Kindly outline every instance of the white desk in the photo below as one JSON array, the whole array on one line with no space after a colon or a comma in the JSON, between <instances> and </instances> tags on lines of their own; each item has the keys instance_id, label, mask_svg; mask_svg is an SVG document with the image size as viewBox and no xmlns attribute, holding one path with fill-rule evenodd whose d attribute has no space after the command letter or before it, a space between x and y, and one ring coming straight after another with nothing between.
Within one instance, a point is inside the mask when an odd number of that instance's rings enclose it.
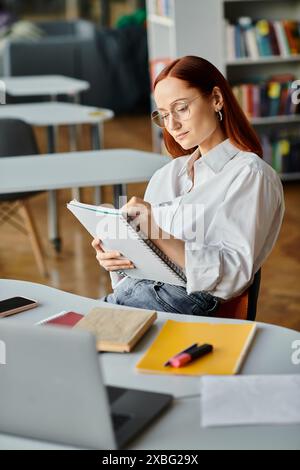
<instances>
[{"instance_id":1,"label":"white desk","mask_svg":"<svg viewBox=\"0 0 300 470\"><path fill-rule=\"evenodd\" d=\"M55 153L56 149L55 128L61 125L69 125L71 132L71 151L76 151L76 137L75 126L79 124L87 124L91 125L92 139L94 149L101 149L103 138L103 123L108 120L112 119L114 115L113 111L106 109L101 109L69 103L55 102L41 102L43 103L21 104L0 106L0 118L11 118L20 119L33 126L44 127L48 129L48 153ZM52 191L49 195L49 238L53 243L58 252L60 249L60 243L56 205L56 194ZM97 201L99 202L100 197L98 192L96 196Z\"/></svg>"},{"instance_id":2,"label":"white desk","mask_svg":"<svg viewBox=\"0 0 300 470\"><path fill-rule=\"evenodd\" d=\"M28 76L6 77L2 77L1 81L5 83L6 93L14 97L35 96L49 96L56 100L57 95L64 94L72 97L77 101L79 93L87 90L91 87L87 81L80 80L69 77L58 75L41 75L39 76Z\"/></svg>"},{"instance_id":3,"label":"white desk","mask_svg":"<svg viewBox=\"0 0 300 470\"><path fill-rule=\"evenodd\" d=\"M33 126L44 127L66 125L86 124L97 125L101 124L105 121L112 119L114 115L113 111L103 108L98 108L71 103L59 102L42 102L40 103L13 104L5 105L0 107L0 118L12 118L21 119Z\"/></svg>"},{"instance_id":4,"label":"white desk","mask_svg":"<svg viewBox=\"0 0 300 470\"><path fill-rule=\"evenodd\" d=\"M103 370L105 383L111 385L171 393L177 398L172 407L143 433L129 448L134 449L205 449L272 448L276 449L289 448L300 449L300 426L245 426L204 429L200 427L200 414L199 381L197 377L158 376L136 373L135 365L154 339L166 319L172 319L191 322L238 322L233 320L188 316L180 316L173 314L159 313L158 320L130 354L105 353L98 356ZM265 324L258 323L258 331L241 372L243 374L290 374L300 373L300 367L291 363L292 342L300 339L300 332ZM19 315L18 321L28 324L32 324L62 310L74 310L85 315L93 307L102 303L98 300L89 299L57 290L43 285L11 280L0 280L0 299L18 295L27 296L39 300L42 304L37 308ZM0 449L33 448L37 449L62 448L62 446L4 435L0 435ZM13 317L8 317L0 321L11 321Z\"/></svg>"}]
</instances>

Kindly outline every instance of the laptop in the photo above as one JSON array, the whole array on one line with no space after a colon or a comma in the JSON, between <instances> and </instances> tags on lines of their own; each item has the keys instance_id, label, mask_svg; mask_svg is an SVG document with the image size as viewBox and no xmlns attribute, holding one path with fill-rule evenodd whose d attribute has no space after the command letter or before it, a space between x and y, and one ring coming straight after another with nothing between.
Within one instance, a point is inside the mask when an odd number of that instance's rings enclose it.
<instances>
[{"instance_id":1,"label":"laptop","mask_svg":"<svg viewBox=\"0 0 300 470\"><path fill-rule=\"evenodd\" d=\"M88 449L115 449L124 447L133 437L137 435L156 417L171 404L173 397L167 394L106 386L104 385L93 335L85 331L54 327L26 326L13 322L1 322L0 331L0 340L6 351L6 365L0 364L0 432Z\"/></svg>"}]
</instances>

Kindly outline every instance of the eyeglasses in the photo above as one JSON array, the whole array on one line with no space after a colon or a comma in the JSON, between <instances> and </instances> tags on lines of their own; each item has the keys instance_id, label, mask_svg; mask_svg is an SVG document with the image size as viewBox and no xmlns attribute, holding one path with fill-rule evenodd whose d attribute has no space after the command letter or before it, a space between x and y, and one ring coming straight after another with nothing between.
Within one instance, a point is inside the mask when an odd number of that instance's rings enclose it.
<instances>
[{"instance_id":1,"label":"eyeglasses","mask_svg":"<svg viewBox=\"0 0 300 470\"><path fill-rule=\"evenodd\" d=\"M184 121L190 119L190 103L202 96L199 95L189 100L181 100L174 103L170 108L170 112L166 113L161 113L156 110L151 113L151 118L154 123L161 128L168 127L170 114L171 114L174 120L179 121Z\"/></svg>"}]
</instances>

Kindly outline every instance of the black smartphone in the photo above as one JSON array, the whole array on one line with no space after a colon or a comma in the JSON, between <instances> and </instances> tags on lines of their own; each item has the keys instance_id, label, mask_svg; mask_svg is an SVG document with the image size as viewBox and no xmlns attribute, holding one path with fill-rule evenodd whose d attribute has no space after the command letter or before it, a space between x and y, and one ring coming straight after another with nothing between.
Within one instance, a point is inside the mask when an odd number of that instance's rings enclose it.
<instances>
[{"instance_id":1,"label":"black smartphone","mask_svg":"<svg viewBox=\"0 0 300 470\"><path fill-rule=\"evenodd\" d=\"M35 300L23 297L13 297L0 301L0 318L3 317L18 313L36 307L39 303Z\"/></svg>"}]
</instances>

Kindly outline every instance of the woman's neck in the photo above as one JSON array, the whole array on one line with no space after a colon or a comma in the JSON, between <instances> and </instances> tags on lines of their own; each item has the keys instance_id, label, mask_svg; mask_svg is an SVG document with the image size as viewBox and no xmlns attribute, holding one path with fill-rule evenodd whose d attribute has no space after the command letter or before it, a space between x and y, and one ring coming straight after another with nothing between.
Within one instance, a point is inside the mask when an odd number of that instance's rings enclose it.
<instances>
[{"instance_id":1,"label":"woman's neck","mask_svg":"<svg viewBox=\"0 0 300 470\"><path fill-rule=\"evenodd\" d=\"M225 140L227 139L227 137L223 131L219 126L209 137L198 146L199 147L200 155L204 155L221 143Z\"/></svg>"}]
</instances>

